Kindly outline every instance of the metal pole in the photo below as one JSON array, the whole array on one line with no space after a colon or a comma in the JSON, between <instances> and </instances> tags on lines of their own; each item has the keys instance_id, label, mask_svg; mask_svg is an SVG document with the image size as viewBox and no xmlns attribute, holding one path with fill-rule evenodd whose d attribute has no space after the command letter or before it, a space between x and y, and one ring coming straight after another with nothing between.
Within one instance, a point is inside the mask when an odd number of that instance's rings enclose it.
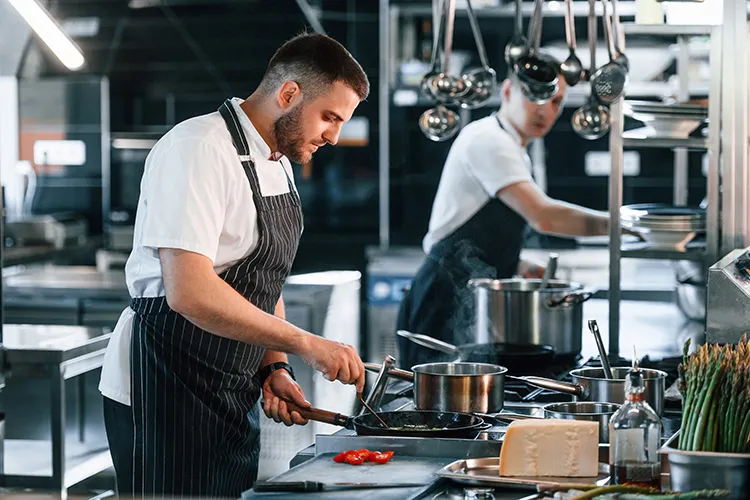
<instances>
[{"instance_id":1,"label":"metal pole","mask_svg":"<svg viewBox=\"0 0 750 500\"><path fill-rule=\"evenodd\" d=\"M685 148L676 148L674 151L674 171L673 200L675 205L680 206L685 206L688 202L688 150ZM690 97L689 88L689 62L690 58L688 42L685 36L677 36L679 51L677 61L678 89L678 101L681 103L688 101Z\"/></svg>"},{"instance_id":2,"label":"metal pole","mask_svg":"<svg viewBox=\"0 0 750 500\"><path fill-rule=\"evenodd\" d=\"M390 228L389 224L390 182L389 170L390 166L389 142L390 74L391 55L390 46L390 9L389 0L380 0L379 7L379 91L378 95L379 103L378 143L379 157L378 161L379 169L379 234L380 246L382 250L387 250L390 245Z\"/></svg>"},{"instance_id":3,"label":"metal pole","mask_svg":"<svg viewBox=\"0 0 750 500\"><path fill-rule=\"evenodd\" d=\"M711 34L709 63L711 74L709 94L709 107L708 112L709 124L708 151L707 196L708 203L706 210L707 245L706 263L709 267L719 259L720 238L720 218L719 214L720 192L720 175L721 139L722 119L721 115L722 103L722 84L721 80L722 68L722 30L720 26L713 28Z\"/></svg>"},{"instance_id":4,"label":"metal pole","mask_svg":"<svg viewBox=\"0 0 750 500\"><path fill-rule=\"evenodd\" d=\"M622 205L623 181L623 119L622 98L610 107L610 130L609 135L610 141L611 169L609 179L609 198L610 220L609 234L610 248L609 303L609 356L614 359L619 355L619 339L621 287L621 242L620 209Z\"/></svg>"}]
</instances>

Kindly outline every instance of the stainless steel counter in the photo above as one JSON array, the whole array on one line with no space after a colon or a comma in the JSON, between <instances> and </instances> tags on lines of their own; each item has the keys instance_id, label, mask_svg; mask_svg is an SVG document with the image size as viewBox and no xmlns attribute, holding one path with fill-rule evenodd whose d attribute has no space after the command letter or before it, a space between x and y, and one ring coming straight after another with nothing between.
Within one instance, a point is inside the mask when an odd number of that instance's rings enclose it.
<instances>
[{"instance_id":1,"label":"stainless steel counter","mask_svg":"<svg viewBox=\"0 0 750 500\"><path fill-rule=\"evenodd\" d=\"M15 434L5 441L5 469L0 477L0 483L7 487L28 488L59 491L63 497L69 487L112 466L106 443L97 435L95 439L87 430L85 417L89 403L84 375L102 367L105 350L111 336L107 329L54 325L3 325L4 341L3 346L9 370L7 387L3 394L3 409L9 434ZM76 439L66 439L66 380L77 379L76 393L78 422ZM43 379L48 385L48 394L39 394L37 381L30 379ZM44 434L47 440L39 440L40 422L48 423L49 429ZM101 425L101 409L95 412ZM23 435L22 428L35 435Z\"/></svg>"}]
</instances>

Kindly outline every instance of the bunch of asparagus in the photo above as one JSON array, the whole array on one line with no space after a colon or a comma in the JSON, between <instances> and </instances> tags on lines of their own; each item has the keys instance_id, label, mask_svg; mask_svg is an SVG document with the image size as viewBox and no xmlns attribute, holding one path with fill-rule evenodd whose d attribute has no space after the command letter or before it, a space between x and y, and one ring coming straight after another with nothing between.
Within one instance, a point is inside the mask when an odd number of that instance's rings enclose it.
<instances>
[{"instance_id":1,"label":"bunch of asparagus","mask_svg":"<svg viewBox=\"0 0 750 500\"><path fill-rule=\"evenodd\" d=\"M737 345L726 345L722 346L706 344L698 347L695 352L689 355L690 339L685 343L683 351L683 362L679 367L679 388L683 396L682 423L679 439L679 449L689 451L702 451L736 453L750 453L750 349L746 334Z\"/></svg>"}]
</instances>

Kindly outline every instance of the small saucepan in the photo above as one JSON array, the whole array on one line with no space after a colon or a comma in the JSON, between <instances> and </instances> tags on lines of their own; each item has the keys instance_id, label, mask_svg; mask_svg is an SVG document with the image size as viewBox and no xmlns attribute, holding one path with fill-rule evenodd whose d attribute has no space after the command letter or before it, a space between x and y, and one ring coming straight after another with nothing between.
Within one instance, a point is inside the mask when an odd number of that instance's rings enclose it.
<instances>
[{"instance_id":1,"label":"small saucepan","mask_svg":"<svg viewBox=\"0 0 750 500\"><path fill-rule=\"evenodd\" d=\"M439 362L416 365L409 371L397 369L389 369L388 376L414 383L414 404L417 409L434 411L489 414L501 412L504 404L504 379L507 368L499 365L480 363L465 363ZM365 363L365 368L371 371L378 372L382 366L374 363Z\"/></svg>"},{"instance_id":2,"label":"small saucepan","mask_svg":"<svg viewBox=\"0 0 750 500\"><path fill-rule=\"evenodd\" d=\"M424 334L420 334L399 330L398 335L409 340L414 343L427 348L455 356L455 361L494 364L506 367L512 373L522 375L530 373L540 366L547 366L553 363L556 349L548 345L520 344L498 342L490 343L473 343L458 345L454 345Z\"/></svg>"},{"instance_id":3,"label":"small saucepan","mask_svg":"<svg viewBox=\"0 0 750 500\"><path fill-rule=\"evenodd\" d=\"M566 402L564 403L551 403L547 404L542 407L544 419L562 419L597 422L599 425L599 443L609 443L609 421L612 415L619 409L620 405L613 403L591 402ZM535 417L523 414L501 414L495 415L491 415L489 420L510 422L515 420L536 419L542 419L542 417Z\"/></svg>"},{"instance_id":4,"label":"small saucepan","mask_svg":"<svg viewBox=\"0 0 750 500\"><path fill-rule=\"evenodd\" d=\"M354 417L344 415L316 408L302 408L290 402L285 401L289 411L298 411L303 418L355 430L358 436L424 437L475 439L479 433L488 429L491 425L478 416L454 412L424 411L408 411L378 412L378 416L384 421L387 427L383 427L374 415L368 413Z\"/></svg>"},{"instance_id":5,"label":"small saucepan","mask_svg":"<svg viewBox=\"0 0 750 500\"><path fill-rule=\"evenodd\" d=\"M531 376L509 377L513 379L521 380L533 386L572 395L575 401L584 401L601 402L621 404L625 399L625 386L627 374L631 371L632 367L612 367L613 379L607 379L602 368L581 368L570 371L573 383L567 383L545 378ZM651 369L641 369L644 377L645 395L646 400L658 415L664 415L664 399L667 374L663 371Z\"/></svg>"}]
</instances>

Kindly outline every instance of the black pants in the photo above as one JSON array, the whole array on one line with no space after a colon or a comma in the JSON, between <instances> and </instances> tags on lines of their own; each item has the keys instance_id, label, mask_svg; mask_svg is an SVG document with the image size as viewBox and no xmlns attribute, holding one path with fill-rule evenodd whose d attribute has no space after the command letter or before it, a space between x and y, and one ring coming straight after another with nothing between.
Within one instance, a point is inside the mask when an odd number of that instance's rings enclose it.
<instances>
[{"instance_id":1,"label":"black pants","mask_svg":"<svg viewBox=\"0 0 750 500\"><path fill-rule=\"evenodd\" d=\"M117 492L120 496L133 494L133 467L134 425L131 407L105 397L103 397L103 410L106 433L115 470L117 486Z\"/></svg>"}]
</instances>

